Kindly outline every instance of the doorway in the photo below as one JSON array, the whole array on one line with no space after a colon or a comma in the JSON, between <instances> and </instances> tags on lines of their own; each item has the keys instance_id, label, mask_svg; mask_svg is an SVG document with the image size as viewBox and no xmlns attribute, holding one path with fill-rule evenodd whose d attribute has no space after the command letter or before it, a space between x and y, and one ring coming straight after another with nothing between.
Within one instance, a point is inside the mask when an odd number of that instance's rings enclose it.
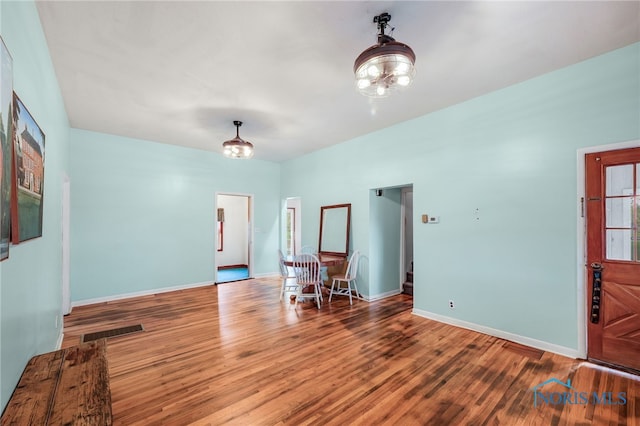
<instances>
[{"instance_id":1,"label":"doorway","mask_svg":"<svg viewBox=\"0 0 640 426\"><path fill-rule=\"evenodd\" d=\"M220 193L216 195L216 229L215 244L216 248L215 261L215 283L222 283L243 280L253 277L252 264L252 247L253 235L252 216L253 196L244 194Z\"/></svg>"},{"instance_id":2,"label":"doorway","mask_svg":"<svg viewBox=\"0 0 640 426\"><path fill-rule=\"evenodd\" d=\"M369 265L369 301L402 293L406 277L407 268L411 268L413 248L413 233L412 226L407 227L405 222L407 215L413 216L413 209L412 196L406 194L412 190L412 184L399 186L369 189L369 253L368 257ZM411 201L406 201L411 196Z\"/></svg>"},{"instance_id":3,"label":"doorway","mask_svg":"<svg viewBox=\"0 0 640 426\"><path fill-rule=\"evenodd\" d=\"M639 233L640 213L640 148L631 148L585 154L585 197L583 202L586 214L586 255L587 283L586 288L587 308L587 355L589 359L611 365L629 368L640 371L640 318L640 237Z\"/></svg>"}]
</instances>

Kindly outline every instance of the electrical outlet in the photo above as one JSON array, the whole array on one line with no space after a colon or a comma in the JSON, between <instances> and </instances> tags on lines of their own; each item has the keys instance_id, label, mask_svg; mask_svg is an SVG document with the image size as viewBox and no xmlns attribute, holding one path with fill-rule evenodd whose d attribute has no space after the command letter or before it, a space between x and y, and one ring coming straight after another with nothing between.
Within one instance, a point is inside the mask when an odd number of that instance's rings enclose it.
<instances>
[{"instance_id":1,"label":"electrical outlet","mask_svg":"<svg viewBox=\"0 0 640 426\"><path fill-rule=\"evenodd\" d=\"M454 301L453 300L449 300L449 308L451 309L455 309Z\"/></svg>"}]
</instances>

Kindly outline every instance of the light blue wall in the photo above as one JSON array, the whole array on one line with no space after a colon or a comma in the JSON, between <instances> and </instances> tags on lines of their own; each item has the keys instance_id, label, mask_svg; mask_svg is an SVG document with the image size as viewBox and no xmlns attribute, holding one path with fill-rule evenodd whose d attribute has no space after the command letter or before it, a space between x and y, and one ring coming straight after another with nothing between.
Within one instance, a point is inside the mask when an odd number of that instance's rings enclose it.
<instances>
[{"instance_id":1,"label":"light blue wall","mask_svg":"<svg viewBox=\"0 0 640 426\"><path fill-rule=\"evenodd\" d=\"M214 153L104 134L72 129L70 162L71 178L71 301L84 301L179 286L210 282L214 281L215 196L216 192L254 194L254 274L258 275L277 271L277 253L279 230L279 192L280 166L275 163L254 160L250 161L231 160Z\"/></svg>"},{"instance_id":2,"label":"light blue wall","mask_svg":"<svg viewBox=\"0 0 640 426\"><path fill-rule=\"evenodd\" d=\"M280 165L261 161L242 162L227 160L216 154L79 130L70 131L34 2L0 2L1 33L14 59L14 88L46 134L46 157L43 237L10 247L10 258L0 264L0 402L4 407L30 355L54 349L60 330L54 326L61 313L61 186L63 173L69 169L71 180L72 299L77 301L211 281L214 269L214 197L216 192L237 192L255 195L255 274L275 272L281 200L286 197L302 197L303 245L317 245L320 205L352 203L352 248L360 249L366 259L379 244L371 235L370 189L414 183L414 254L415 308L575 349L577 345L576 202L576 149L640 138L640 43L567 68ZM370 285L367 272L360 287L371 296L386 290L386 283ZM441 216L439 225L422 225L418 220L422 213ZM388 149L392 141L404 141L404 150ZM447 300L455 299L456 311L448 310Z\"/></svg>"},{"instance_id":3,"label":"light blue wall","mask_svg":"<svg viewBox=\"0 0 640 426\"><path fill-rule=\"evenodd\" d=\"M414 211L414 309L446 316L577 350L577 179L576 152L578 148L640 139L640 44L635 44L578 64L469 101L284 163L282 170L282 197L300 196L302 200L303 240L310 244L317 235L317 211L322 204L352 203L352 246L368 256L375 241L368 235L370 227L369 194L371 189L413 183ZM419 222L421 214L440 215L440 223L425 225ZM366 294L371 290L365 274L360 285ZM454 312L447 307L449 298L457 303ZM403 141L403 149L392 149L395 141Z\"/></svg>"},{"instance_id":4,"label":"light blue wall","mask_svg":"<svg viewBox=\"0 0 640 426\"><path fill-rule=\"evenodd\" d=\"M69 124L34 2L15 2L3 1L0 5L2 24L2 36L13 58L14 89L45 134L45 160L43 237L27 241L10 247L9 259L0 264L1 289L0 366L1 376L0 399L1 407L5 406L29 358L35 354L54 350L61 332L61 219L61 199L62 177L68 167L68 148Z\"/></svg>"}]
</instances>

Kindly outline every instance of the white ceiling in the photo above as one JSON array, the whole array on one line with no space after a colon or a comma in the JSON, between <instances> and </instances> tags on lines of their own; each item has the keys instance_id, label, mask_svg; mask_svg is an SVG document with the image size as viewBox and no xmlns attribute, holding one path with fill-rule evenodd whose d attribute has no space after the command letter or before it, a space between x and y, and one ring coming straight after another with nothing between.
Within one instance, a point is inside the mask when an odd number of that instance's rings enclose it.
<instances>
[{"instance_id":1,"label":"white ceiling","mask_svg":"<svg viewBox=\"0 0 640 426\"><path fill-rule=\"evenodd\" d=\"M72 127L219 152L223 141L236 136L232 120L244 121L239 136L255 144L255 159L282 161L392 125L531 78L564 67L640 40L640 2L582 1L578 2L390 1L233 1L38 1L37 6ZM372 16L389 11L395 39L411 46L417 55L415 84L390 98L371 100L355 92L352 66L357 55L376 41L377 30Z\"/></svg>"}]
</instances>

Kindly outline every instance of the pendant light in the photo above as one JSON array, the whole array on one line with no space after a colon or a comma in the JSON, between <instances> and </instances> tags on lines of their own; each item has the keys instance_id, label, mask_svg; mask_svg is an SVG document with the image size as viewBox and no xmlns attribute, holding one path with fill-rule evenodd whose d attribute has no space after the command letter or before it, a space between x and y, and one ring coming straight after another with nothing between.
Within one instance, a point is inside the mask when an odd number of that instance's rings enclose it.
<instances>
[{"instance_id":1,"label":"pendant light","mask_svg":"<svg viewBox=\"0 0 640 426\"><path fill-rule=\"evenodd\" d=\"M237 129L236 137L223 143L223 153L226 157L230 158L239 159L250 159L253 155L254 151L253 146L250 142L246 141L239 137L239 128L243 123L240 121L233 121L233 122Z\"/></svg>"},{"instance_id":2,"label":"pendant light","mask_svg":"<svg viewBox=\"0 0 640 426\"><path fill-rule=\"evenodd\" d=\"M366 96L377 98L387 97L398 88L409 86L412 82L415 72L414 66L416 57L412 49L407 45L396 41L389 35L385 35L385 29L392 17L387 12L374 17L373 22L377 24L379 30L378 39L378 44L371 46L360 54L354 62L354 71L356 79L356 86L359 92Z\"/></svg>"}]
</instances>

